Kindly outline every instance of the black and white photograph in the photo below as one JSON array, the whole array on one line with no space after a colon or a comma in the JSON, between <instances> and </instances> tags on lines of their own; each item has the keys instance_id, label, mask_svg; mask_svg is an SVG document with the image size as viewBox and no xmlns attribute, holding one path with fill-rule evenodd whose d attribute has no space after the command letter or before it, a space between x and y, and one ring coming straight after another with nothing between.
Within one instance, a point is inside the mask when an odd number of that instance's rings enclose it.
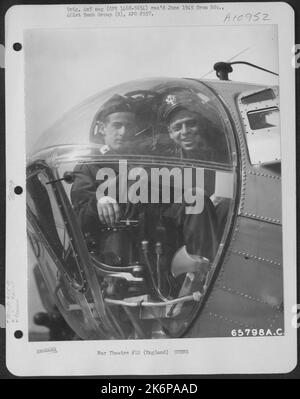
<instances>
[{"instance_id":1,"label":"black and white photograph","mask_svg":"<svg viewBox=\"0 0 300 399\"><path fill-rule=\"evenodd\" d=\"M161 372L187 373L196 370L211 372L230 372L241 361L241 370L253 370L254 365L238 358L239 350L254 356L263 348L272 353L271 343L280 353L288 338L291 344L282 363L263 364L262 359L257 361L257 372L270 368L293 368L296 331L291 324L291 304L296 293L295 233L292 214L295 210L292 143L295 138L292 66L282 57L284 40L290 45L294 25L284 33L279 19L293 21L292 9L286 3L263 3L245 8L238 4L190 4L140 3L119 5L26 6L14 9L6 16L8 39L22 44L9 59L13 66L22 61L22 82L15 82L17 95L9 101L9 130L18 127L23 136L19 143L19 162L12 176L8 160L8 187L21 186L10 199L8 218L18 211L24 215L13 243L9 241L8 261L19 252L26 255L25 265L7 265L8 317L12 364L13 340L19 345L26 341L25 353L31 353L44 363L42 374L64 373L64 364L54 367L55 356L63 356L68 364L75 360L74 352L79 347L80 355L94 357L89 365L74 365L70 373L121 373L127 368L128 373L151 373L155 367ZM22 375L39 373L25 358L17 368ZM21 41L12 29L21 18L23 22ZM204 348L206 362L199 365L195 360ZM15 123L14 106L23 111ZM12 134L6 145L14 146ZM212 361L218 351L222 360Z\"/></svg>"}]
</instances>

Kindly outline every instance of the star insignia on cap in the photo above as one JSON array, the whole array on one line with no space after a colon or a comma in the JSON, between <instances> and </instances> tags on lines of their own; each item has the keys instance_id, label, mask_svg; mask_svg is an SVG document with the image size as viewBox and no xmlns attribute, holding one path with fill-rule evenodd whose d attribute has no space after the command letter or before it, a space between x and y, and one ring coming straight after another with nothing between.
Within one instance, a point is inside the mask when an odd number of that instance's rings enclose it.
<instances>
[{"instance_id":1,"label":"star insignia on cap","mask_svg":"<svg viewBox=\"0 0 300 399\"><path fill-rule=\"evenodd\" d=\"M169 95L165 98L167 99L165 100L167 104L174 106L176 104L177 100L176 96L174 95Z\"/></svg>"}]
</instances>

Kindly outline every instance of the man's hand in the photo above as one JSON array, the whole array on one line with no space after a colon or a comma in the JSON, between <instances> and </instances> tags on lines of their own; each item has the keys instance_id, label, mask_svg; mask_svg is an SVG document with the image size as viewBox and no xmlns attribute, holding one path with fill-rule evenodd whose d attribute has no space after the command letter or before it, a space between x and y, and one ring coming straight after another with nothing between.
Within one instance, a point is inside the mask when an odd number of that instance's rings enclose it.
<instances>
[{"instance_id":1,"label":"man's hand","mask_svg":"<svg viewBox=\"0 0 300 399\"><path fill-rule=\"evenodd\" d=\"M101 222L103 224L113 227L119 220L121 216L120 207L116 200L113 198L108 196L104 196L98 200L97 205L98 215Z\"/></svg>"}]
</instances>

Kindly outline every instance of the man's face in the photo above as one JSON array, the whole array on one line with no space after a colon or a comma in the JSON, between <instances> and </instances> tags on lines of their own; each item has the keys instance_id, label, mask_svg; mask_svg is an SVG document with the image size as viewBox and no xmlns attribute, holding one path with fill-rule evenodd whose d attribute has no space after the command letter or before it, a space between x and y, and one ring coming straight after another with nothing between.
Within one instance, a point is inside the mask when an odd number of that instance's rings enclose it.
<instances>
[{"instance_id":1,"label":"man's face","mask_svg":"<svg viewBox=\"0 0 300 399\"><path fill-rule=\"evenodd\" d=\"M114 150L117 151L125 150L129 146L131 138L137 131L137 127L134 113L128 112L119 112L108 115L100 128L101 133L104 137L104 143Z\"/></svg>"},{"instance_id":2,"label":"man's face","mask_svg":"<svg viewBox=\"0 0 300 399\"><path fill-rule=\"evenodd\" d=\"M170 136L175 142L178 145L186 152L193 151L205 144L202 137L198 118L196 113L186 110L179 110L174 112L169 121L168 127Z\"/></svg>"}]
</instances>

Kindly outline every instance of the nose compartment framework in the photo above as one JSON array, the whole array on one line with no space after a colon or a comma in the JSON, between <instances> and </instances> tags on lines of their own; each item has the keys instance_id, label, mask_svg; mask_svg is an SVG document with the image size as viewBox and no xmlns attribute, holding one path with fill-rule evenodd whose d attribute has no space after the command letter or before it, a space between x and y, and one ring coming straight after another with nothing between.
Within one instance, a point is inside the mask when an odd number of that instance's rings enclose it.
<instances>
[{"instance_id":1,"label":"nose compartment framework","mask_svg":"<svg viewBox=\"0 0 300 399\"><path fill-rule=\"evenodd\" d=\"M66 279L64 284L69 287L66 291L71 291L71 295L77 305L66 306L62 298L64 290L55 298L63 303L58 305L62 313L68 319L71 311L82 310L86 317L99 333L98 338L125 338L127 334L123 332L122 325L116 318L115 308L121 307L131 320L136 332L136 337L143 338L149 337L142 324L149 320L169 318L176 318L172 323L158 323L160 331L166 331L168 336L179 336L183 334L187 327L191 316L190 311L179 315L179 311L184 303L192 305L192 313L195 313L195 309L202 300L207 288L208 280L197 287L194 281L192 290L182 291L180 297L161 300L142 297L138 300L121 300L104 298L102 289L94 271L98 272L107 266L98 261L96 269L95 262L87 250L83 235L78 225L68 198L60 181L60 175L52 170L43 163L37 161L29 170L28 176L29 180L34 176L34 168L42 177L38 178L48 194L52 191L52 198L58 205L55 210L60 212L65 226L71 239L72 245L83 279L83 284L76 289L70 280ZM50 249L51 254L56 261L59 269L64 276L65 270L61 262L39 227L37 220L28 208L30 222L41 243ZM115 276L126 273L125 268L114 268ZM89 335L82 333L82 338L87 339ZM112 273L112 268L108 267L107 273ZM45 261L40 256L41 264ZM71 320L71 326L75 327ZM222 251L221 247L218 257Z\"/></svg>"},{"instance_id":2,"label":"nose compartment framework","mask_svg":"<svg viewBox=\"0 0 300 399\"><path fill-rule=\"evenodd\" d=\"M68 286L67 291L60 290L58 303L64 294L71 296L74 303L69 306L65 303L59 304L61 312L68 319L70 312L81 311L83 315L82 323L89 322L92 326L93 334L86 333L83 328L79 334L83 339L96 338L100 339L121 338L149 338L145 329L149 320L157 320L158 329L153 328L153 338L158 337L164 338L174 336L182 336L189 327L192 320L197 315L200 308L214 277L218 271L219 264L223 257L231 232L230 226L233 219L235 206L232 199L227 215L225 232L221 238L217 254L204 281L200 284L198 280L193 282L194 277L188 273L182 287L189 287L180 291L180 296L175 298L165 298L160 299L147 295L136 300L126 298L118 299L105 296L99 275L103 277L106 272L113 274L115 278L128 279L132 282L140 277L132 275L132 269L124 270L113 269L101 261L93 259L86 243L84 235L79 226L69 199L66 194L62 177L57 168L57 161L60 150L50 150L43 153L40 161L36 161L29 167L28 172L29 180L34 173L43 173L45 177L43 185L48 194L51 190L53 199L57 202L65 227L72 242L71 246L78 263L83 280L83 285L79 288L71 284L67 277L63 281L63 285ZM201 165L208 169L215 168L214 173L231 173L233 181L233 198L237 189L235 157L236 151L231 125L226 118L226 113L215 96L214 101L218 103L219 109L226 127L226 139L229 143L230 153L229 158L233 157L233 164L225 169L220 165ZM29 208L29 218L34 231L38 232L38 241L48 249L54 259L58 269L63 276L64 267L59 260L57 254L51 253L51 246ZM121 307L136 330L135 334L128 334L123 327L123 319L119 319L119 313L114 311ZM162 322L163 318L171 320L173 316L173 321L166 323ZM40 255L41 268L44 268L42 257ZM71 321L71 326L76 326ZM189 302L193 306L188 306Z\"/></svg>"},{"instance_id":3,"label":"nose compartment framework","mask_svg":"<svg viewBox=\"0 0 300 399\"><path fill-rule=\"evenodd\" d=\"M50 182L59 178L54 174L52 169L44 163L36 162L28 171L29 179L39 175L38 179L47 192L52 191L52 199L50 196L50 201L48 209L44 208L41 212L47 212L52 215L56 212L60 212L64 226L70 239L71 250L79 270L82 280L81 284L72 280L66 271L65 259L60 258L61 246L58 238L56 236L56 245L53 244L53 240L45 235L45 229L52 229L51 238L58 235L54 233L53 222L48 216L46 226L41 227L40 215L34 215L29 205L27 209L30 224L29 233L39 247L39 253L34 252L41 264L46 264L46 267L41 266L41 270L49 290L54 293L57 305L59 309L76 332L82 335L82 338L98 338L102 339L114 337L117 338L121 336L115 323L113 317L107 314L109 310L105 307L101 291L85 245L82 245L84 240L81 232L72 216L72 210L63 188L59 181L52 185ZM63 298L66 293L66 291L60 291L63 286L67 288L67 297L70 295L78 306L78 310L82 310L83 314L83 323L86 321L90 328L91 332L85 332L85 328L78 328L78 323L73 323L72 317L70 318L71 308ZM55 263L60 277L56 281L54 288L51 283L47 267L51 261ZM94 305L92 310L90 305L91 301ZM53 201L55 201L56 208L55 210ZM46 261L47 254L49 261ZM43 254L46 258L41 258ZM73 310L77 308L73 306Z\"/></svg>"}]
</instances>

